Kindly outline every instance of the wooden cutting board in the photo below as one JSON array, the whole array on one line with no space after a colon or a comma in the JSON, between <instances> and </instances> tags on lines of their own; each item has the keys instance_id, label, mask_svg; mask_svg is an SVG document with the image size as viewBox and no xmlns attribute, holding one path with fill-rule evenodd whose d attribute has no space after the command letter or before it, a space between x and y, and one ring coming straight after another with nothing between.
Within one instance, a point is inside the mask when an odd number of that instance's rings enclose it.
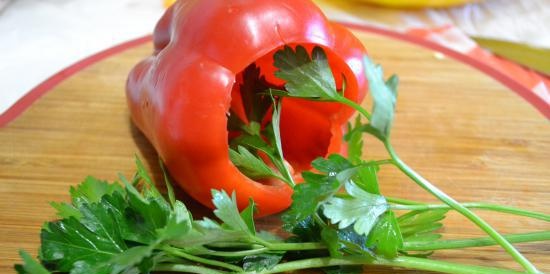
<instances>
[{"instance_id":1,"label":"wooden cutting board","mask_svg":"<svg viewBox=\"0 0 550 274\"><path fill-rule=\"evenodd\" d=\"M355 30L374 59L383 65L387 73L398 73L401 79L393 141L402 158L423 175L461 202L482 201L497 203L550 213L550 123L526 101L494 79L474 68L425 48L384 35ZM148 166L158 180L159 170L154 149L131 124L125 101L124 88L126 76L133 65L151 52L151 43L147 42L103 59L79 71L51 89L25 112L0 130L0 245L0 273L14 273L11 266L18 261L17 249L24 249L35 255L39 244L39 233L42 222L56 218L53 211L48 205L48 201L69 201L68 188L89 175L115 181L119 172L129 177L134 173L133 159L135 154L147 160ZM494 247L436 252L435 258L458 262L519 269L506 253ZM436 201L393 168L382 168L381 177L382 190L385 195L428 201ZM550 229L550 224L525 218L485 212L478 213L502 233L514 233ZM479 230L459 215L451 213L445 222L444 238L459 238L483 235ZM550 272L550 242L542 242L534 244L517 244L518 248L543 271ZM373 157L384 157L383 148L372 139L366 139L366 151ZM202 214L207 211L181 192L177 194L195 212ZM419 273L382 268L368 268L368 273ZM276 216L259 220L264 229L279 225Z\"/></svg>"}]
</instances>

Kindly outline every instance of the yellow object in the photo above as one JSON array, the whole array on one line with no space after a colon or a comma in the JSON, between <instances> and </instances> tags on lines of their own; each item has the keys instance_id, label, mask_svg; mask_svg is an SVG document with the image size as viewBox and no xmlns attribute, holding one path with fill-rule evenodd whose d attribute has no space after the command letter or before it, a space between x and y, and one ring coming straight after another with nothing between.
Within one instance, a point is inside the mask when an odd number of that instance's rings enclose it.
<instances>
[{"instance_id":1,"label":"yellow object","mask_svg":"<svg viewBox=\"0 0 550 274\"><path fill-rule=\"evenodd\" d=\"M472 37L479 45L491 51L495 54L515 62L544 74L550 77L550 49L538 48L533 47L523 44L479 37Z\"/></svg>"},{"instance_id":2,"label":"yellow object","mask_svg":"<svg viewBox=\"0 0 550 274\"><path fill-rule=\"evenodd\" d=\"M177 1L178 0L164 0L164 6L167 8Z\"/></svg>"},{"instance_id":3,"label":"yellow object","mask_svg":"<svg viewBox=\"0 0 550 274\"><path fill-rule=\"evenodd\" d=\"M395 8L412 8L435 7L446 7L458 5L467 3L472 2L479 2L475 0L356 0L377 5Z\"/></svg>"}]
</instances>

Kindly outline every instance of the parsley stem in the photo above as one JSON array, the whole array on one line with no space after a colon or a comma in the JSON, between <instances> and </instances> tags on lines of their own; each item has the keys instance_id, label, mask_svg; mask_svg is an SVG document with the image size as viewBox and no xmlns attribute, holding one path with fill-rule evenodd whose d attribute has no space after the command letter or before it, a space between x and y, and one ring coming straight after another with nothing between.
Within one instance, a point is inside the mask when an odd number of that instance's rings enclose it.
<instances>
[{"instance_id":1,"label":"parsley stem","mask_svg":"<svg viewBox=\"0 0 550 274\"><path fill-rule=\"evenodd\" d=\"M392 260L378 259L372 263L375 265L380 265L397 267L410 268L421 270L434 271L443 273L464 274L488 274L492 273L497 274L518 274L523 272L499 268L470 265L427 259L404 256L400 256Z\"/></svg>"},{"instance_id":2,"label":"parsley stem","mask_svg":"<svg viewBox=\"0 0 550 274\"><path fill-rule=\"evenodd\" d=\"M427 251L445 249L467 248L472 247L490 246L497 244L491 237L481 237L479 238L451 240L445 240L429 242L405 242L403 248L406 251ZM542 231L540 232L522 233L502 235L511 243L518 243L550 240L550 231Z\"/></svg>"},{"instance_id":3,"label":"parsley stem","mask_svg":"<svg viewBox=\"0 0 550 274\"><path fill-rule=\"evenodd\" d=\"M200 266L193 265L175 264L160 264L156 266L155 267L155 271L159 271L180 272L188 273L205 274L213 274L228 273L226 272L212 269Z\"/></svg>"},{"instance_id":4,"label":"parsley stem","mask_svg":"<svg viewBox=\"0 0 550 274\"><path fill-rule=\"evenodd\" d=\"M523 272L490 267L467 265L441 261L419 258L405 256L401 256L393 260L381 259L373 259L369 257L351 256L343 258L338 258L326 257L306 259L283 263L276 265L272 269L263 271L258 273L265 274L293 271L301 269L316 268L332 266L357 265L376 265L396 267L401 267L421 270L434 271L445 273L462 274L519 274ZM250 274L253 272L245 272Z\"/></svg>"},{"instance_id":5,"label":"parsley stem","mask_svg":"<svg viewBox=\"0 0 550 274\"><path fill-rule=\"evenodd\" d=\"M239 251L222 251L210 250L204 253L206 255L216 256L221 257L242 257L250 255L254 255L263 253L267 251L269 251L269 249L265 247L254 249Z\"/></svg>"},{"instance_id":6,"label":"parsley stem","mask_svg":"<svg viewBox=\"0 0 550 274\"><path fill-rule=\"evenodd\" d=\"M262 239L256 236L251 236L251 240L257 243L262 245L272 251L279 251L302 250L307 250L326 249L326 246L324 244L317 242L309 242L291 243L287 243L269 242Z\"/></svg>"},{"instance_id":7,"label":"parsley stem","mask_svg":"<svg viewBox=\"0 0 550 274\"><path fill-rule=\"evenodd\" d=\"M458 212L470 220L485 232L499 244L505 250L529 273L540 273L532 263L528 260L509 242L499 233L486 222L470 210L439 189L415 171L399 158L390 142L387 138L384 142L384 144L389 154L394 161L396 166L406 175L419 185L421 187Z\"/></svg>"},{"instance_id":8,"label":"parsley stem","mask_svg":"<svg viewBox=\"0 0 550 274\"><path fill-rule=\"evenodd\" d=\"M391 197L386 196L387 201L391 203L403 205L426 205L426 203L401 198Z\"/></svg>"},{"instance_id":9,"label":"parsley stem","mask_svg":"<svg viewBox=\"0 0 550 274\"><path fill-rule=\"evenodd\" d=\"M300 243L271 243L268 248L272 251L290 251L309 250L316 250L325 249L328 247L327 246L319 242L302 242Z\"/></svg>"},{"instance_id":10,"label":"parsley stem","mask_svg":"<svg viewBox=\"0 0 550 274\"><path fill-rule=\"evenodd\" d=\"M349 99L343 96L337 96L334 100L353 108L354 109L363 115L366 119L370 121L371 117L371 114L364 108L360 105Z\"/></svg>"},{"instance_id":11,"label":"parsley stem","mask_svg":"<svg viewBox=\"0 0 550 274\"><path fill-rule=\"evenodd\" d=\"M385 159L381 160L378 160L370 162L367 163L369 164L373 164L378 166L383 165L391 164L392 165L394 164L393 159Z\"/></svg>"},{"instance_id":12,"label":"parsley stem","mask_svg":"<svg viewBox=\"0 0 550 274\"><path fill-rule=\"evenodd\" d=\"M264 245L258 244L252 244L249 242L224 242L221 241L213 243L208 243L207 246L209 248L229 248L240 249L238 248L245 249L256 249L265 247ZM256 241L252 239L251 242L256 242Z\"/></svg>"},{"instance_id":13,"label":"parsley stem","mask_svg":"<svg viewBox=\"0 0 550 274\"><path fill-rule=\"evenodd\" d=\"M165 246L161 248L161 249L166 252L173 255L192 261L208 265L216 266L228 269L237 272L242 272L243 270L242 268L234 265L215 260L206 259L201 257L189 254L177 248L171 247L169 246Z\"/></svg>"},{"instance_id":14,"label":"parsley stem","mask_svg":"<svg viewBox=\"0 0 550 274\"><path fill-rule=\"evenodd\" d=\"M486 203L462 203L462 206L472 209L476 209L487 210L528 217L545 221L550 223L550 215L539 212L535 212L512 207L492 204ZM398 205L392 204L394 205L390 205L391 209L396 210L424 210L441 209L452 208L448 205L444 204L396 204ZM387 198L388 202L393 202L391 198Z\"/></svg>"}]
</instances>

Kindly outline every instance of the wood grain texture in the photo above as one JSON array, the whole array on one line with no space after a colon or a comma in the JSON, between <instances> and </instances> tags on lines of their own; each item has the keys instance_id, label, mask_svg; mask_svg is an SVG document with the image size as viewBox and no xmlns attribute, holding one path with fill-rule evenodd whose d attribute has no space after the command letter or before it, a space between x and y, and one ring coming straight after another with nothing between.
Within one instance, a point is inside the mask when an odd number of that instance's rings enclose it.
<instances>
[{"instance_id":1,"label":"wood grain texture","mask_svg":"<svg viewBox=\"0 0 550 274\"><path fill-rule=\"evenodd\" d=\"M385 72L399 74L401 82L393 140L395 147L405 161L460 202L481 201L497 203L550 213L550 123L531 106L505 87L474 69L449 58L436 58L432 51L382 36L357 32L372 56L385 67ZM25 249L35 255L39 244L39 230L43 222L55 218L54 212L48 205L48 201L69 201L68 188L90 175L114 181L119 172L129 177L134 171L133 158L135 154L146 159L150 169L159 179L159 171L154 150L130 122L124 94L126 76L132 66L151 52L151 45L147 44L128 50L88 67L60 84L38 101L16 120L0 130L0 245L0 273L14 273L11 266L18 261L17 249ZM520 269L500 248L489 247L455 251L436 252L435 258L457 262ZM381 177L382 189L385 195L429 201L436 201L395 169L382 168ZM550 228L550 224L523 218L484 212L478 213L503 233L535 231ZM550 272L550 242L517 245L543 272ZM445 238L460 238L483 234L461 216L453 213L446 220ZM372 139L366 139L366 150L369 158L384 157L383 148ZM178 196L200 215L208 212L179 191ZM376 267L364 269L369 273L420 273ZM263 228L274 229L279 221L274 217L259 220Z\"/></svg>"}]
</instances>

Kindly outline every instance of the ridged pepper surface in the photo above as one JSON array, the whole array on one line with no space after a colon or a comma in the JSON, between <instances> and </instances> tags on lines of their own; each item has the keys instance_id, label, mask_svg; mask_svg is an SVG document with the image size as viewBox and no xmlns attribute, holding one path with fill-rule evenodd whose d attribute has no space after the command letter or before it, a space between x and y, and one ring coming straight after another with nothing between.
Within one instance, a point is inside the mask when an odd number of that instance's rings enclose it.
<instances>
[{"instance_id":1,"label":"ridged pepper surface","mask_svg":"<svg viewBox=\"0 0 550 274\"><path fill-rule=\"evenodd\" d=\"M304 0L180 0L170 7L157 24L153 34L154 53L136 65L130 73L127 83L127 100L133 121L153 145L175 181L193 198L206 205L211 205L211 189L223 189L230 193L235 191L240 209L246 206L249 198L253 198L258 206L260 216L278 212L290 206L292 189L282 182L256 182L243 175L231 162L228 152L229 145L227 123L230 108L239 109L239 75L251 64L258 66L266 80L275 85L285 84L274 76L273 54L286 45L291 46L301 45L310 50L315 46L321 46L326 53L337 84L340 89L345 78L345 97L358 102L364 98L367 87L362 58L366 52L361 42L346 29L338 24L330 22L312 2ZM281 112L281 135L284 154L296 173L309 169L311 160L317 157L345 150L342 139L346 123L353 113L351 109L337 104L284 98Z\"/></svg>"}]
</instances>

